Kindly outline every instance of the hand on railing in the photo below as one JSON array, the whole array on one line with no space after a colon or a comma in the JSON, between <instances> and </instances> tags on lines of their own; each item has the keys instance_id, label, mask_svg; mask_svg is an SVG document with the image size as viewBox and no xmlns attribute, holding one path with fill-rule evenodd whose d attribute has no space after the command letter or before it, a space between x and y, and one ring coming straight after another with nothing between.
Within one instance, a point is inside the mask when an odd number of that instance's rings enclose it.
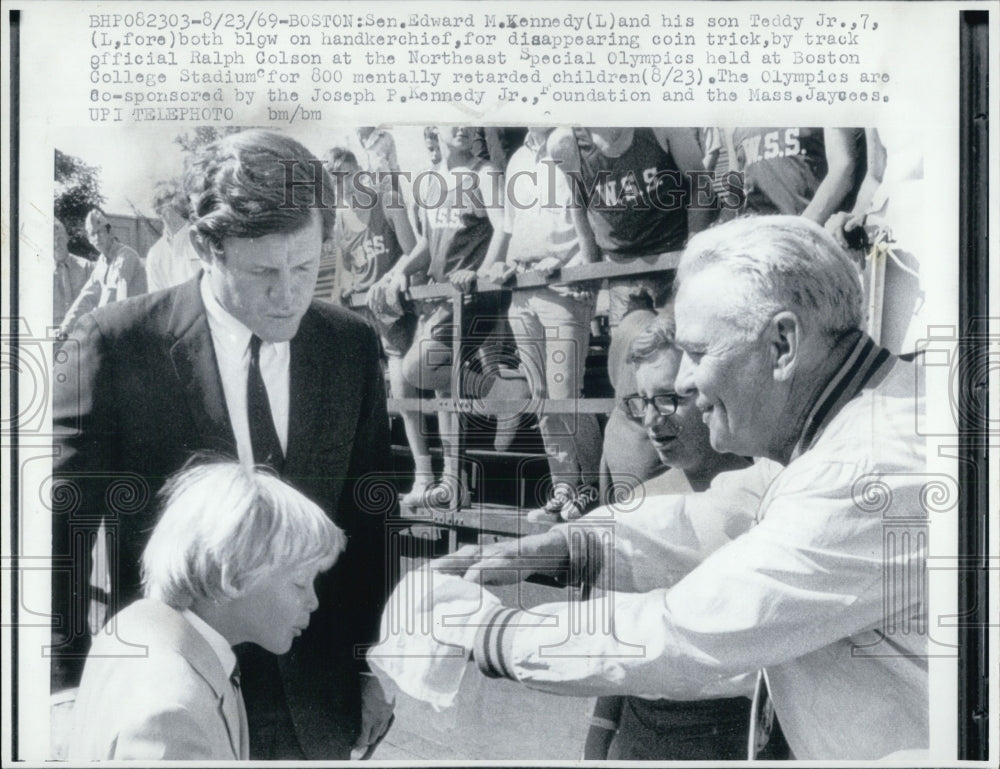
<instances>
[{"instance_id":1,"label":"hand on railing","mask_svg":"<svg viewBox=\"0 0 1000 769\"><path fill-rule=\"evenodd\" d=\"M378 316L387 312L402 312L400 300L402 295L406 290L408 281L405 274L390 270L381 279L371 286L368 292L367 301L369 309Z\"/></svg>"},{"instance_id":2,"label":"hand on railing","mask_svg":"<svg viewBox=\"0 0 1000 769\"><path fill-rule=\"evenodd\" d=\"M513 276L516 271L516 265L501 262L497 262L484 270L482 268L478 274L479 280L493 283L499 285L503 285Z\"/></svg>"},{"instance_id":3,"label":"hand on railing","mask_svg":"<svg viewBox=\"0 0 1000 769\"><path fill-rule=\"evenodd\" d=\"M455 271L448 277L453 286L464 293L468 293L474 285L478 277L475 270L465 269Z\"/></svg>"},{"instance_id":4,"label":"hand on railing","mask_svg":"<svg viewBox=\"0 0 1000 769\"><path fill-rule=\"evenodd\" d=\"M556 257L548 256L530 265L530 269L541 274L547 278L560 271L563 265L561 261Z\"/></svg>"}]
</instances>

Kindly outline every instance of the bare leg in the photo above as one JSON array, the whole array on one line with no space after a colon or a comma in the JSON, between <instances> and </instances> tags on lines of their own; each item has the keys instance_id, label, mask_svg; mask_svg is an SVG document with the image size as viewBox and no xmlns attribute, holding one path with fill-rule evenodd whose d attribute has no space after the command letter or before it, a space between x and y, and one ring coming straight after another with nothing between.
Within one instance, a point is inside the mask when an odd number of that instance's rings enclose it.
<instances>
[{"instance_id":1,"label":"bare leg","mask_svg":"<svg viewBox=\"0 0 1000 769\"><path fill-rule=\"evenodd\" d=\"M417 412L406 410L400 413L402 419L407 440L415 465L414 487L403 498L403 503L410 506L421 504L426 490L433 482L430 456L425 435L421 427L421 415ZM388 369L391 389L393 393L402 398L415 397L417 393L416 388L409 384L403 375L402 357L388 356Z\"/></svg>"}]
</instances>

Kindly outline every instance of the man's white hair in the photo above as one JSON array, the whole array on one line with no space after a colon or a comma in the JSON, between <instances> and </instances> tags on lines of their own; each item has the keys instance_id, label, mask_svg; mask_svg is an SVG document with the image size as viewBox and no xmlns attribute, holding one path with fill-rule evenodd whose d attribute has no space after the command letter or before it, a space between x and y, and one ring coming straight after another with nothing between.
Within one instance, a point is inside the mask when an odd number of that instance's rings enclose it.
<instances>
[{"instance_id":1,"label":"man's white hair","mask_svg":"<svg viewBox=\"0 0 1000 769\"><path fill-rule=\"evenodd\" d=\"M305 567L329 568L346 546L346 536L315 503L265 469L252 468L233 461L198 461L171 477L160 493L163 512L141 557L144 594L182 611L198 599L216 602L238 598L277 571Z\"/></svg>"},{"instance_id":2,"label":"man's white hair","mask_svg":"<svg viewBox=\"0 0 1000 769\"><path fill-rule=\"evenodd\" d=\"M729 309L726 319L745 332L748 337L758 333L777 312L787 310L794 311L808 328L835 338L846 332L861 329L864 321L863 295L859 271L850 258L824 229L810 220L797 216L762 216L737 219L697 234L688 243L678 267L677 280L680 285L692 275L712 266L722 266L744 290L743 302Z\"/></svg>"}]
</instances>

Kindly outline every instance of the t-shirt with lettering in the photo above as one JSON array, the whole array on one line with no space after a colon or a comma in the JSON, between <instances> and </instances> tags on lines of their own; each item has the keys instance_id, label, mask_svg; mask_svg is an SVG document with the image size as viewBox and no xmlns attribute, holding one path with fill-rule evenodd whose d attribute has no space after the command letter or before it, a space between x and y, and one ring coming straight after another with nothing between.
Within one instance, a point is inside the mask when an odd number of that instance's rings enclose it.
<instances>
[{"instance_id":1,"label":"t-shirt with lettering","mask_svg":"<svg viewBox=\"0 0 1000 769\"><path fill-rule=\"evenodd\" d=\"M402 254L402 249L393 226L385 211L388 205L403 205L389 183L387 178L374 189L374 200L366 193L362 193L358 202L341 212L342 252L345 266L352 279L351 288L352 292L362 292L367 290L386 273Z\"/></svg>"},{"instance_id":2,"label":"t-shirt with lettering","mask_svg":"<svg viewBox=\"0 0 1000 769\"><path fill-rule=\"evenodd\" d=\"M828 171L823 128L793 127L786 128L757 127L734 129L733 142L737 158L737 167L744 172L745 210L750 213L799 215L807 208ZM840 203L839 210L848 210L852 205L865 170L863 129L851 129L851 138L859 154L852 192Z\"/></svg>"},{"instance_id":3,"label":"t-shirt with lettering","mask_svg":"<svg viewBox=\"0 0 1000 769\"><path fill-rule=\"evenodd\" d=\"M430 254L429 275L438 283L446 282L451 274L458 270L479 268L485 257L494 230L488 217L482 189L473 188L473 178L478 176L487 162L476 158L467 167L439 168L437 173L427 176L420 195L422 204L421 211Z\"/></svg>"},{"instance_id":4,"label":"t-shirt with lettering","mask_svg":"<svg viewBox=\"0 0 1000 769\"><path fill-rule=\"evenodd\" d=\"M663 149L650 128L634 128L631 144L618 157L609 157L598 149L589 130L577 127L574 131L581 161L581 177L575 181L577 199L586 204L588 217L597 244L609 259L618 260L661 253L682 248L687 238L687 205L690 199L690 185L670 153Z\"/></svg>"}]
</instances>

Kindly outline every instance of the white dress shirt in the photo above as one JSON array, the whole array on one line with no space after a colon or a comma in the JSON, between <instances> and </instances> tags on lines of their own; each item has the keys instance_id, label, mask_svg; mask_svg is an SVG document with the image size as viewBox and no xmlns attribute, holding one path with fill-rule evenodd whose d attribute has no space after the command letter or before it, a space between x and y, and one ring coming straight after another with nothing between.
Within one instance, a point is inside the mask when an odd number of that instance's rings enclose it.
<instances>
[{"instance_id":1,"label":"white dress shirt","mask_svg":"<svg viewBox=\"0 0 1000 769\"><path fill-rule=\"evenodd\" d=\"M252 334L251 330L225 310L212 293L206 275L201 280L200 289L206 312L227 407L237 446L238 455L241 461L253 463L253 456L247 408L247 383L250 360L249 344ZM287 454L288 435L290 346L289 342L272 343L264 341L260 351L260 367L279 441L283 452Z\"/></svg>"}]
</instances>

